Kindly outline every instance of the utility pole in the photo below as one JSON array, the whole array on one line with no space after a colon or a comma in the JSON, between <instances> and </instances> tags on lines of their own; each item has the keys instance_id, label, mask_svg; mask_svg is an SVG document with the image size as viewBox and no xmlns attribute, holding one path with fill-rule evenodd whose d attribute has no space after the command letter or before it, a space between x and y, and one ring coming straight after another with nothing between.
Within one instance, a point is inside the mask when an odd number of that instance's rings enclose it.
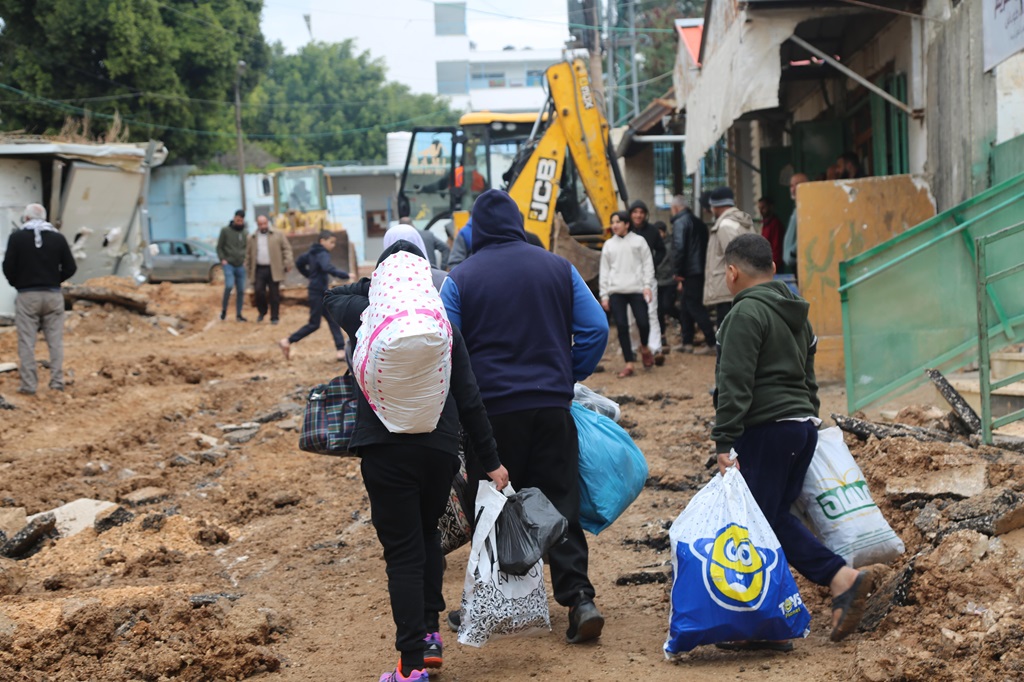
<instances>
[{"instance_id":1,"label":"utility pole","mask_svg":"<svg viewBox=\"0 0 1024 682\"><path fill-rule=\"evenodd\" d=\"M633 111L633 117L639 116L640 111L639 104L639 94L637 57L637 53L636 49L637 45L636 22L635 10L636 0L629 0L629 18L630 40L630 48L632 83Z\"/></svg>"},{"instance_id":2,"label":"utility pole","mask_svg":"<svg viewBox=\"0 0 1024 682\"><path fill-rule=\"evenodd\" d=\"M616 77L615 54L617 47L617 36L614 31L613 16L613 6L616 0L607 0L606 17L606 25L608 33L608 41L607 58L608 62L607 71L608 84L606 93L607 119L611 126L615 127L615 103L618 96Z\"/></svg>"},{"instance_id":3,"label":"utility pole","mask_svg":"<svg viewBox=\"0 0 1024 682\"><path fill-rule=\"evenodd\" d=\"M235 84L235 110L237 141L238 163L238 170L241 194L241 209L246 211L245 168L244 149L242 131L240 89L240 81L242 73L246 66L245 61L239 60L237 64Z\"/></svg>"},{"instance_id":4,"label":"utility pole","mask_svg":"<svg viewBox=\"0 0 1024 682\"><path fill-rule=\"evenodd\" d=\"M596 92L599 103L605 100L605 90L602 69L601 53L602 49L599 0L592 0L587 15L587 22L592 29L592 39L589 54L591 83L592 89Z\"/></svg>"}]
</instances>

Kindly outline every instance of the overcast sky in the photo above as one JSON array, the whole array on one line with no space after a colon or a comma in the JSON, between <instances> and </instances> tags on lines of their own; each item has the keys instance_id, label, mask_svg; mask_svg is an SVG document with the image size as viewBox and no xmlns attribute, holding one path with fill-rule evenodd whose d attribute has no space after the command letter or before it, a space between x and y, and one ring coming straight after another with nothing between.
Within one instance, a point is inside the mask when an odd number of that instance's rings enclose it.
<instances>
[{"instance_id":1,"label":"overcast sky","mask_svg":"<svg viewBox=\"0 0 1024 682\"><path fill-rule=\"evenodd\" d=\"M393 21L397 27L410 21L402 16L401 7L429 7L431 0L264 0L262 30L268 42L281 41L289 52L294 52L311 38L303 17L304 13L313 15L312 35L316 40L333 42L356 37L359 48L377 56L387 51L379 45L390 38L386 35L357 35L360 26L375 19ZM509 44L519 48L530 47L534 49L561 48L567 38L567 13L565 0L467 0L467 34L480 50L499 50ZM432 30L432 21L420 20L426 30ZM397 65L389 65L394 72ZM433 14L431 10L420 15Z\"/></svg>"}]
</instances>

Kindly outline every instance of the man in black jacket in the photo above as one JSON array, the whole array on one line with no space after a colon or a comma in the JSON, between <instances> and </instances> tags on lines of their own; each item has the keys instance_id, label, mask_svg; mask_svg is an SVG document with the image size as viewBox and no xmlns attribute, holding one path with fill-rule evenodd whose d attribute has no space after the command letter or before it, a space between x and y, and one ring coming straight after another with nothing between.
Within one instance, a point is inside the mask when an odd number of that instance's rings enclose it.
<instances>
[{"instance_id":1,"label":"man in black jacket","mask_svg":"<svg viewBox=\"0 0 1024 682\"><path fill-rule=\"evenodd\" d=\"M683 286L683 303L680 309L682 344L677 350L708 355L716 347L716 335L707 310L703 303L704 275L708 238L708 229L705 223L691 211L683 195L676 195L671 202L672 222L672 235L675 258L675 279ZM695 323L705 336L706 346L698 351L694 350Z\"/></svg>"},{"instance_id":2,"label":"man in black jacket","mask_svg":"<svg viewBox=\"0 0 1024 682\"><path fill-rule=\"evenodd\" d=\"M646 203L640 200L636 200L630 206L630 212L631 230L644 238L650 247L655 268L666 258L666 247L657 229L649 221L649 211Z\"/></svg>"},{"instance_id":3,"label":"man in black jacket","mask_svg":"<svg viewBox=\"0 0 1024 682\"><path fill-rule=\"evenodd\" d=\"M38 204L29 204L25 209L22 228L13 232L10 236L2 267L4 275L17 292L15 321L18 341L20 385L17 392L33 396L37 389L38 377L34 350L38 332L42 330L48 347L51 373L49 388L60 391L64 390L63 363L64 300L60 284L74 275L77 267L65 237L46 221L46 209Z\"/></svg>"}]
</instances>

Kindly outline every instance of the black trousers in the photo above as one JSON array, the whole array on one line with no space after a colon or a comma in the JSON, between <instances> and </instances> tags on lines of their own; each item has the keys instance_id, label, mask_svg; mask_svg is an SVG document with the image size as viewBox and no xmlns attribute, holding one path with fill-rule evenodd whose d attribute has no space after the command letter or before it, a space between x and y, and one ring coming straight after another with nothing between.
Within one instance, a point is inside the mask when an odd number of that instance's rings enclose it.
<instances>
[{"instance_id":1,"label":"black trousers","mask_svg":"<svg viewBox=\"0 0 1024 682\"><path fill-rule=\"evenodd\" d=\"M815 584L827 586L835 575L845 564L844 559L825 547L789 510L799 496L817 444L817 429L811 422L780 421L747 428L735 444L741 473L751 492L775 533L791 566Z\"/></svg>"},{"instance_id":2,"label":"black trousers","mask_svg":"<svg viewBox=\"0 0 1024 682\"><path fill-rule=\"evenodd\" d=\"M371 519L384 552L392 613L396 628L396 648L401 654L403 671L423 668L424 637L438 630L440 612L446 610L442 590L443 576L443 560L438 522L446 507L453 479L460 464L456 455L432 449L412 446L381 445L361 447L361 472L371 505Z\"/></svg>"},{"instance_id":3,"label":"black trousers","mask_svg":"<svg viewBox=\"0 0 1024 682\"><path fill-rule=\"evenodd\" d=\"M616 326L621 349L626 362L633 362L635 358L632 347L629 331L628 308L632 308L633 313L638 329L641 346L647 346L650 332L650 324L648 314L648 307L642 293L634 294L610 294L609 301L611 310Z\"/></svg>"},{"instance_id":4,"label":"black trousers","mask_svg":"<svg viewBox=\"0 0 1024 682\"><path fill-rule=\"evenodd\" d=\"M694 325L699 327L705 338L706 344L710 347L716 346L716 334L710 319L710 315L703 303L704 275L686 277L683 286L683 304L681 308L680 319L682 330L682 344L687 345L692 345L694 341L695 330Z\"/></svg>"},{"instance_id":5,"label":"black trousers","mask_svg":"<svg viewBox=\"0 0 1024 682\"><path fill-rule=\"evenodd\" d=\"M333 337L336 349L340 351L344 349L345 340L341 329L330 316L324 313L323 302L325 291L308 289L310 312L309 321L302 327L287 338L290 343L294 343L319 330L322 318L326 319L329 329Z\"/></svg>"},{"instance_id":6,"label":"black trousers","mask_svg":"<svg viewBox=\"0 0 1024 682\"><path fill-rule=\"evenodd\" d=\"M568 522L568 536L566 541L550 550L548 560L555 600L562 606L572 607L582 595L593 600L595 590L588 576L588 547L579 518L579 464L578 435L575 422L567 408L542 408L499 415L490 418L501 461L508 471L511 485L517 490L529 487L539 488ZM470 480L487 478L475 460L470 459ZM475 505L475 487L471 492L471 505Z\"/></svg>"},{"instance_id":7,"label":"black trousers","mask_svg":"<svg viewBox=\"0 0 1024 682\"><path fill-rule=\"evenodd\" d=\"M256 307L260 316L265 316L268 311L268 291L269 293L269 308L272 322L279 319L280 297L280 283L273 280L270 265L257 265L254 276L254 290Z\"/></svg>"},{"instance_id":8,"label":"black trousers","mask_svg":"<svg viewBox=\"0 0 1024 682\"><path fill-rule=\"evenodd\" d=\"M676 317L675 310L676 294L677 284L673 283L669 285L659 285L657 293L657 304L658 319L661 331L663 344L664 346L667 338L668 320Z\"/></svg>"}]
</instances>

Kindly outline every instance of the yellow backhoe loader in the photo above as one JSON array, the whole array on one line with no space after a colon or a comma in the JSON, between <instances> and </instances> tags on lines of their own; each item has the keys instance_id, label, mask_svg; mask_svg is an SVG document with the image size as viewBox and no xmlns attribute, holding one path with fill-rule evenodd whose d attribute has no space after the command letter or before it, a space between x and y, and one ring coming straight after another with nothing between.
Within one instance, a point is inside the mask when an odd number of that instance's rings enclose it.
<instances>
[{"instance_id":1,"label":"yellow backhoe loader","mask_svg":"<svg viewBox=\"0 0 1024 682\"><path fill-rule=\"evenodd\" d=\"M587 282L597 277L599 254L612 213L628 200L609 139L609 126L595 98L583 60L551 65L545 73L549 96L539 115L474 112L462 116L459 127L424 127L414 129L398 195L399 215L411 217L416 227L427 228L450 219L457 230L466 224L474 199L485 190L495 188L507 190L523 212L525 230L536 235L547 248L571 260Z\"/></svg>"}]
</instances>

